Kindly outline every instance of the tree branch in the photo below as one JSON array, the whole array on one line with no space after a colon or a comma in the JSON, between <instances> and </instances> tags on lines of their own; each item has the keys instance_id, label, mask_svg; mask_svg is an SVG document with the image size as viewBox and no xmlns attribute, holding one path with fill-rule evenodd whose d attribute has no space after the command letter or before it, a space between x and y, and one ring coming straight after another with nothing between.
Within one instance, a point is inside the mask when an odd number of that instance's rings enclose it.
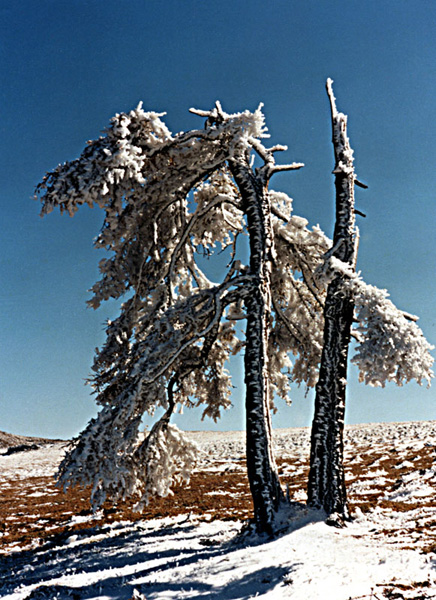
<instances>
[{"instance_id":1,"label":"tree branch","mask_svg":"<svg viewBox=\"0 0 436 600\"><path fill-rule=\"evenodd\" d=\"M273 293L272 292L271 299L273 308L277 316L282 322L285 326L288 331L291 335L293 337L298 340L298 342L304 347L303 340L304 338L301 332L295 324L291 323L277 303ZM294 334L296 330L298 335Z\"/></svg>"},{"instance_id":2,"label":"tree branch","mask_svg":"<svg viewBox=\"0 0 436 600\"><path fill-rule=\"evenodd\" d=\"M204 293L205 297L202 299L207 300L206 293L214 306L214 313L211 321L205 326L203 330L193 336L180 345L171 357L167 361L152 377L143 380L143 384L152 384L167 371L178 357L185 350L194 343L207 336L214 326L220 319L225 306L231 301L236 300L232 296L223 305L221 295L234 285L241 285L245 284L245 288L243 288L243 294L247 294L249 286L252 282L252 278L248 275L244 275L224 280L224 283L212 290L208 290ZM211 307L202 314L196 316L196 320L205 319L208 313L212 311ZM202 300L200 298L195 300Z\"/></svg>"},{"instance_id":3,"label":"tree branch","mask_svg":"<svg viewBox=\"0 0 436 600\"><path fill-rule=\"evenodd\" d=\"M171 300L174 298L172 282L175 263L180 250L184 247L186 240L197 220L209 212L213 208L223 202L223 198L219 194L205 207L197 206L197 209L191 217L171 255L171 259L168 268L166 278L168 282L168 287Z\"/></svg>"}]
</instances>

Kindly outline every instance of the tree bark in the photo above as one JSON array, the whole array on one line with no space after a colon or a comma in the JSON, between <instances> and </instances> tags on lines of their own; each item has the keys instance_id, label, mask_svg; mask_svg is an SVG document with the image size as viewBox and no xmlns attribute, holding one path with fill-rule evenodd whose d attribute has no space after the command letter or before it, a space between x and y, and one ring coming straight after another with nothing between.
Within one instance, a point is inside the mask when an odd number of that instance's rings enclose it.
<instances>
[{"instance_id":1,"label":"tree bark","mask_svg":"<svg viewBox=\"0 0 436 600\"><path fill-rule=\"evenodd\" d=\"M343 287L343 276L337 274L328 286L324 310L324 339L319 378L316 388L315 409L311 437L310 468L308 486L308 505L317 508L323 508L328 515L336 515L340 520L349 518L343 464L343 440L348 352L354 305L350 295ZM354 198L355 174L353 164L353 154L347 135L347 117L337 111L331 85L333 81L327 80L327 90L331 105L333 140L335 159L335 169L336 215L332 255L355 269L356 237Z\"/></svg>"},{"instance_id":2,"label":"tree bark","mask_svg":"<svg viewBox=\"0 0 436 600\"><path fill-rule=\"evenodd\" d=\"M231 161L230 168L243 200L249 237L250 255L249 267L253 282L245 301L247 319L245 359L247 462L247 471L253 500L256 528L259 533L272 533L275 513L284 497L280 484L272 450L272 434L268 377L268 356L267 352L271 298L270 291L270 272L273 248L271 218L271 212L268 195L262 182L241 159Z\"/></svg>"}]
</instances>

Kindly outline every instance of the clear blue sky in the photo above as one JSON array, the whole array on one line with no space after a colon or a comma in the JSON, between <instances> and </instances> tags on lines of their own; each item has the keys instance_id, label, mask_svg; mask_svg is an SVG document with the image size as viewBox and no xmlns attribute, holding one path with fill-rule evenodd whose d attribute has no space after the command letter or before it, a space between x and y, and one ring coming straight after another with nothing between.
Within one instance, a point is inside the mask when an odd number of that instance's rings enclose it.
<instances>
[{"instance_id":1,"label":"clear blue sky","mask_svg":"<svg viewBox=\"0 0 436 600\"><path fill-rule=\"evenodd\" d=\"M187 112L191 106L208 109L218 98L228 112L255 108L262 100L273 142L290 146L284 160L305 162L306 166L301 172L277 176L272 185L294 197L294 210L332 235L333 196L333 161L328 103L324 88L326 77L333 78L339 109L349 115L349 131L358 177L369 185L368 191L357 189L357 207L368 215L358 221L362 233L358 266L366 281L388 289L396 305L421 317L419 323L430 341L436 344L436 264L435 260L436 186L436 3L431 0L350 0L346 1L240 0L0 0L0 116L1 138L0 183L1 220L0 291L0 430L23 434L67 437L78 433L97 409L84 381L90 371L94 348L104 341L103 322L114 313L114 306L104 306L96 313L85 307L87 291L98 277L97 265L101 255L91 246L104 217L98 210L83 209L72 219L54 213L40 220L38 203L31 199L34 188L47 170L78 155L87 140L97 137L114 113L132 109L142 99L146 110L168 111L167 123L174 132L200 126L200 120ZM347 416L348 423L436 419L436 386L429 390L412 383L402 388L372 389L358 383L351 367ZM295 389L292 408L282 406L274 426L287 427L311 424L313 397ZM217 427L236 430L243 427L243 381L237 377L233 408ZM185 428L216 427L211 421L201 425L197 414L186 413L178 422Z\"/></svg>"}]
</instances>

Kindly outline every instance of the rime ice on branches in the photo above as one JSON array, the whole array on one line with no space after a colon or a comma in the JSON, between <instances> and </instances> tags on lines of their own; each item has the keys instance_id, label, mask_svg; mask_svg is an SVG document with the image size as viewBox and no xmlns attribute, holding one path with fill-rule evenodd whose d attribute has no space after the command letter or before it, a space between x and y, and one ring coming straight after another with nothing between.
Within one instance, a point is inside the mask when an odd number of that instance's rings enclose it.
<instances>
[{"instance_id":1,"label":"rime ice on branches","mask_svg":"<svg viewBox=\"0 0 436 600\"><path fill-rule=\"evenodd\" d=\"M187 480L195 463L195 447L170 421L172 414L183 407L202 406L204 418L220 419L221 412L231 406L232 385L228 365L231 355L244 352L246 394L247 466L258 531L272 532L275 515L284 500L272 451L270 412L277 396L289 401L290 383L316 385L325 341L323 334L327 290L334 279L338 292L356 306L358 345L355 359L366 383L429 379L432 360L418 326L401 324L394 336L390 323L398 324L397 315L381 292L364 284L354 273L354 258L344 255L345 244L332 243L317 226L309 230L307 220L292 213L292 200L285 194L271 189L270 181L275 172L299 170L301 163L277 164L275 157L286 146L264 146L267 131L261 105L253 112L226 114L218 103L211 111L191 110L205 120L204 128L173 135L162 120L164 113L145 112L141 105L129 113L118 113L100 139L90 141L78 159L60 165L46 176L35 192L42 202L43 215L57 208L73 216L81 205L98 206L104 211L103 227L94 244L109 256L99 262L101 278L93 287L89 305L96 310L107 299L123 299L118 318L107 323L105 344L95 353L92 381L100 411L73 443L59 469L59 480L64 486L91 485L93 506L99 506L108 498L117 503L135 495L141 508L153 494L168 496L174 483ZM200 257L208 256L211 261L225 249L230 261L214 282ZM351 152L346 145L336 169L341 181L354 184ZM388 370L374 360L377 353L388 352L395 335L400 335L404 351L390 352ZM153 416L159 408L164 414L145 435L140 426L145 413ZM249 255L245 265L239 249L241 236L248 237ZM241 319L246 321L245 338L238 330Z\"/></svg>"},{"instance_id":2,"label":"rime ice on branches","mask_svg":"<svg viewBox=\"0 0 436 600\"><path fill-rule=\"evenodd\" d=\"M341 525L349 516L343 462L343 441L349 345L351 334L359 341L353 361L360 369L359 379L369 384L384 386L386 381L394 381L399 385L414 378L420 383L425 379L430 383L433 360L429 353L430 347L418 326L388 300L385 292L364 283L355 272L359 235L355 222L355 210L354 186L366 187L357 180L354 168L354 158L347 131L347 116L338 112L330 78L326 83L331 109L332 135L335 163L336 218L332 248L326 253L324 263L318 270L319 278L327 287L324 309L324 335L318 382L316 386L315 411L312 425L310 467L308 486L308 502L310 506L324 509L334 524ZM353 319L357 322L357 330L352 331Z\"/></svg>"},{"instance_id":3,"label":"rime ice on branches","mask_svg":"<svg viewBox=\"0 0 436 600\"><path fill-rule=\"evenodd\" d=\"M176 406L202 405L204 417L218 419L222 410L230 407L231 379L226 366L231 355L244 349L246 357L247 405L251 406L252 420L248 426L248 466L259 530L271 528L274 513L282 497L271 449L270 409L274 393L287 398L290 378L312 385L320 352L320 323L323 292L313 275L330 243L318 228L308 231L303 220L292 216L292 204L288 196L267 189L274 172L301 168L302 164L277 165L273 156L285 146L265 147L261 142L267 135L261 106L254 112L225 114L218 103L212 111L192 111L206 119L204 128L172 136L162 120L163 114L143 111L141 104L134 112L117 114L102 137L88 144L79 159L59 166L36 188L46 215L56 207L73 215L83 203L104 209L105 219L95 245L108 251L109 257L100 262L101 279L93 286L90 306L97 309L108 298L124 298L119 317L107 324L105 345L95 354L93 384L101 411L74 442L60 469L60 481L65 485L93 485L92 501L96 507L109 498L116 502L135 494L141 505L154 493L168 494L172 483L189 477L194 449L169 421ZM197 259L202 255L213 256L228 247L231 259L219 283L211 281ZM145 438L140 431L143 413L153 414L158 407L166 411ZM248 235L251 249L247 266L239 260L237 240L242 235ZM248 320L245 343L237 336L236 327L241 317ZM251 155L257 154L264 166L252 169Z\"/></svg>"}]
</instances>

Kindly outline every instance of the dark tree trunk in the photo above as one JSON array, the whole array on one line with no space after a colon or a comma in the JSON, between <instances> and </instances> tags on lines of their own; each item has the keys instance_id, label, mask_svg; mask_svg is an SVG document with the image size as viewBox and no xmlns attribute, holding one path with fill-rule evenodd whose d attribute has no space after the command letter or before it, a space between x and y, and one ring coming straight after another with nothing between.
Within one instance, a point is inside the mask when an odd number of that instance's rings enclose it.
<instances>
[{"instance_id":1,"label":"dark tree trunk","mask_svg":"<svg viewBox=\"0 0 436 600\"><path fill-rule=\"evenodd\" d=\"M283 496L272 451L272 435L268 378L268 357L267 353L270 310L270 272L272 255L272 237L269 199L261 178L256 176L244 162L231 161L231 171L242 196L247 222L250 250L250 272L253 277L253 282L245 301L247 318L245 360L247 457L247 470L253 501L256 527L258 532L272 533L274 518Z\"/></svg>"},{"instance_id":2,"label":"dark tree trunk","mask_svg":"<svg viewBox=\"0 0 436 600\"><path fill-rule=\"evenodd\" d=\"M337 274L328 287L324 311L324 339L319 378L316 388L315 409L311 437L310 469L308 487L308 504L313 507L322 508L330 515L336 514L340 519L348 518L348 512L343 463L343 440L348 351L353 314L353 303L348 292L343 289L343 276ZM337 111L330 80L327 81L327 89L331 104L333 139L335 162L336 216L332 255L355 268L356 238L354 196L355 177L352 153L347 135L347 117Z\"/></svg>"},{"instance_id":3,"label":"dark tree trunk","mask_svg":"<svg viewBox=\"0 0 436 600\"><path fill-rule=\"evenodd\" d=\"M348 518L347 498L344 478L343 457L343 439L346 387L348 349L353 311L353 307L349 298L340 292L341 282L336 280L329 285L324 312L325 318L324 341L319 378L316 388L315 411L312 427L311 440L310 468L308 488L308 505L318 508L323 508L329 515L336 513L343 518Z\"/></svg>"}]
</instances>

